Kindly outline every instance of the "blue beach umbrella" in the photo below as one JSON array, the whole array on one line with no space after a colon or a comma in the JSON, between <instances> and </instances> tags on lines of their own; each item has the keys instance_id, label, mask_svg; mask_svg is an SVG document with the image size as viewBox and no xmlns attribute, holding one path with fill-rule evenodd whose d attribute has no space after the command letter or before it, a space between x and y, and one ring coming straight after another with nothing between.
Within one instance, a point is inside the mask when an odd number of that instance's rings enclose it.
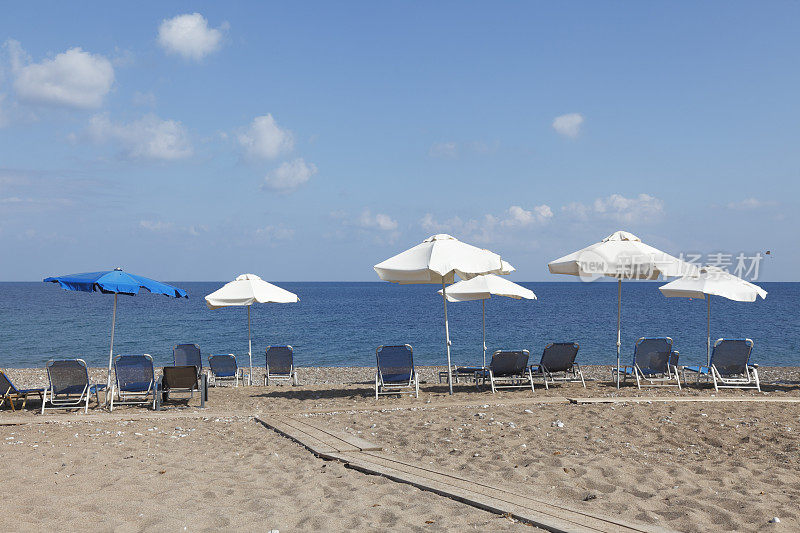
<instances>
[{"instance_id":1,"label":"blue beach umbrella","mask_svg":"<svg viewBox=\"0 0 800 533\"><path fill-rule=\"evenodd\" d=\"M114 335L118 294L137 295L141 288L155 294L161 294L177 298L188 297L187 293L182 289L154 280L125 272L120 267L110 271L105 271L73 274L46 278L42 281L57 283L65 290L90 292L99 292L107 294L114 294L114 302L112 318L111 341L108 370L108 377L107 386L111 387L111 374L113 362L113 355Z\"/></svg>"}]
</instances>

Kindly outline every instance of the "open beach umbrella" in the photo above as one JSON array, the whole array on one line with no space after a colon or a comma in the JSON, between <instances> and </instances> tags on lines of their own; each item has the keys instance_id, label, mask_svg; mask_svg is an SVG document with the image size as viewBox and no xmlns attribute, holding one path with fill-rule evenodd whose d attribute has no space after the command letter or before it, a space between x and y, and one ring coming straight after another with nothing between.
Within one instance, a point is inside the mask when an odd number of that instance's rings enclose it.
<instances>
[{"instance_id":1,"label":"open beach umbrella","mask_svg":"<svg viewBox=\"0 0 800 533\"><path fill-rule=\"evenodd\" d=\"M252 363L252 351L250 307L253 303L295 303L299 301L298 295L262 280L259 276L252 274L244 274L205 297L207 307L212 310L224 307L235 306L247 306L248 342L248 351L250 367L249 381L251 385L253 372Z\"/></svg>"},{"instance_id":2,"label":"open beach umbrella","mask_svg":"<svg viewBox=\"0 0 800 533\"><path fill-rule=\"evenodd\" d=\"M676 277L697 272L697 266L683 261L644 243L637 237L629 232L618 231L599 242L548 263L549 272L556 274L565 274L578 276L589 281L605 276L618 278L617 361L617 388L620 383L619 375L621 339L621 280L626 279L637 279L654 280L660 277Z\"/></svg>"},{"instance_id":3,"label":"open beach umbrella","mask_svg":"<svg viewBox=\"0 0 800 533\"><path fill-rule=\"evenodd\" d=\"M734 301L747 302L754 302L759 295L764 300L768 292L756 285L729 273L718 267L706 266L701 269L698 274L682 277L658 288L665 297L682 297L706 299L707 303L707 364L710 364L711 346L711 296L720 296Z\"/></svg>"},{"instance_id":4,"label":"open beach umbrella","mask_svg":"<svg viewBox=\"0 0 800 533\"><path fill-rule=\"evenodd\" d=\"M107 387L111 388L111 375L113 363L113 353L117 300L119 294L134 295L138 294L141 288L155 294L161 294L177 298L189 298L185 290L148 278L124 272L120 267L113 270L87 273L82 273L46 278L42 281L57 283L65 290L90 292L99 292L107 294L114 294L114 301L112 317L111 340L109 358Z\"/></svg>"},{"instance_id":5,"label":"open beach umbrella","mask_svg":"<svg viewBox=\"0 0 800 533\"><path fill-rule=\"evenodd\" d=\"M515 299L537 299L536 295L529 289L494 274L478 275L472 279L460 281L448 287L446 297L448 301L455 302L481 300L482 306L483 358L483 366L486 367L486 352L485 301L493 295L507 297ZM442 290L438 291L442 295Z\"/></svg>"},{"instance_id":6,"label":"open beach umbrella","mask_svg":"<svg viewBox=\"0 0 800 533\"><path fill-rule=\"evenodd\" d=\"M461 279L469 279L482 274L507 274L514 270L512 266L501 259L499 255L484 249L478 248L462 242L447 234L438 234L430 237L419 244L374 266L376 272L381 280L402 284L441 284L444 304L445 333L449 389L453 393L450 348L449 326L447 316L446 284L453 283L457 274Z\"/></svg>"}]
</instances>

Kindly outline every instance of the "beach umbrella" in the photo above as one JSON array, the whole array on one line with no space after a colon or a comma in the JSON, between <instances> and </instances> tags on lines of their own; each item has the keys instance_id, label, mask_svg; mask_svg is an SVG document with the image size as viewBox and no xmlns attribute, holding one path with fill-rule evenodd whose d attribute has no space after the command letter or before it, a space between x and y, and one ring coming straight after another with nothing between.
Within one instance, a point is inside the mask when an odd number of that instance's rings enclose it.
<instances>
[{"instance_id":1,"label":"beach umbrella","mask_svg":"<svg viewBox=\"0 0 800 533\"><path fill-rule=\"evenodd\" d=\"M660 277L676 277L697 272L697 266L683 261L644 243L637 237L629 232L617 231L599 242L548 263L549 272L556 274L563 274L579 276L588 282L604 276L617 278L618 284L617 357L617 388L620 383L619 375L620 363L621 333L621 283L623 279L637 279L654 280Z\"/></svg>"},{"instance_id":2,"label":"beach umbrella","mask_svg":"<svg viewBox=\"0 0 800 533\"><path fill-rule=\"evenodd\" d=\"M451 395L453 391L452 380L449 328L447 313L446 285L454 282L456 274L460 279L469 279L482 274L506 274L514 270L512 266L501 259L498 254L462 242L447 234L438 234L430 237L419 244L374 266L376 272L381 280L402 284L441 284L444 304L445 340L448 370L448 381Z\"/></svg>"},{"instance_id":3,"label":"beach umbrella","mask_svg":"<svg viewBox=\"0 0 800 533\"><path fill-rule=\"evenodd\" d=\"M105 271L75 274L44 278L44 282L58 283L65 290L89 292L99 292L107 294L114 294L114 302L112 315L111 338L109 358L107 386L111 388L111 375L113 363L113 350L118 294L133 295L139 294L140 289L144 289L152 293L165 295L177 298L189 298L185 290L148 278L123 271L120 267L110 271Z\"/></svg>"},{"instance_id":4,"label":"beach umbrella","mask_svg":"<svg viewBox=\"0 0 800 533\"><path fill-rule=\"evenodd\" d=\"M706 266L694 275L687 276L677 279L658 288L665 297L684 297L701 299L705 298L707 302L707 364L710 364L711 346L711 296L719 296L730 300L744 302L754 302L759 295L764 300L768 292L756 285L729 273L718 267Z\"/></svg>"},{"instance_id":5,"label":"beach umbrella","mask_svg":"<svg viewBox=\"0 0 800 533\"><path fill-rule=\"evenodd\" d=\"M250 307L253 303L295 303L299 301L298 295L262 280L259 276L252 274L244 274L205 297L207 307L212 310L232 306L247 306L248 350L250 368L249 383L252 384L253 369L252 364L252 349Z\"/></svg>"},{"instance_id":6,"label":"beach umbrella","mask_svg":"<svg viewBox=\"0 0 800 533\"><path fill-rule=\"evenodd\" d=\"M502 296L517 299L537 299L536 295L529 289L494 274L478 275L472 279L460 281L448 287L446 297L448 301L455 302L481 300L482 304L483 359L483 366L486 367L486 340L485 301L493 296ZM438 291L442 295L442 290Z\"/></svg>"}]
</instances>

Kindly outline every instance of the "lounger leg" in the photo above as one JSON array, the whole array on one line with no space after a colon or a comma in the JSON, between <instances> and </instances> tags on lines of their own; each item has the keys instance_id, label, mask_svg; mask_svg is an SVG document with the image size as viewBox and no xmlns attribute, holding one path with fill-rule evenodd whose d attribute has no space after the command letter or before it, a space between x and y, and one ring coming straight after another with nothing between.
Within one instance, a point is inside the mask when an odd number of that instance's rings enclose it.
<instances>
[{"instance_id":1,"label":"lounger leg","mask_svg":"<svg viewBox=\"0 0 800 533\"><path fill-rule=\"evenodd\" d=\"M528 367L528 377L530 381L532 391L535 391L533 379L531 370Z\"/></svg>"},{"instance_id":2,"label":"lounger leg","mask_svg":"<svg viewBox=\"0 0 800 533\"><path fill-rule=\"evenodd\" d=\"M493 373L490 369L489 374L491 390L494 395L496 391L495 386L493 375Z\"/></svg>"},{"instance_id":3,"label":"lounger leg","mask_svg":"<svg viewBox=\"0 0 800 533\"><path fill-rule=\"evenodd\" d=\"M583 387L586 388L584 377L582 370L580 366L576 364L578 374L579 374Z\"/></svg>"},{"instance_id":4,"label":"lounger leg","mask_svg":"<svg viewBox=\"0 0 800 533\"><path fill-rule=\"evenodd\" d=\"M379 380L378 375L376 372L375 379L375 398L377 401L379 394L379 388L378 390L379 384Z\"/></svg>"},{"instance_id":5,"label":"lounger leg","mask_svg":"<svg viewBox=\"0 0 800 533\"><path fill-rule=\"evenodd\" d=\"M755 381L757 390L760 392L761 392L759 379L758 373L756 368L752 368L753 374Z\"/></svg>"},{"instance_id":6,"label":"lounger leg","mask_svg":"<svg viewBox=\"0 0 800 533\"><path fill-rule=\"evenodd\" d=\"M415 397L418 398L419 392L419 381L415 371L414 377L415 387Z\"/></svg>"},{"instance_id":7,"label":"lounger leg","mask_svg":"<svg viewBox=\"0 0 800 533\"><path fill-rule=\"evenodd\" d=\"M113 412L113 405L115 389L115 386L112 386L111 393L109 401L109 412Z\"/></svg>"},{"instance_id":8,"label":"lounger leg","mask_svg":"<svg viewBox=\"0 0 800 533\"><path fill-rule=\"evenodd\" d=\"M42 401L41 414L44 414L45 411L45 407L47 399L47 393L48 389L45 389L44 394L43 400Z\"/></svg>"},{"instance_id":9,"label":"lounger leg","mask_svg":"<svg viewBox=\"0 0 800 533\"><path fill-rule=\"evenodd\" d=\"M680 377L679 375L677 366L674 367L675 375L676 379L679 390L679 391L682 390L680 381Z\"/></svg>"}]
</instances>

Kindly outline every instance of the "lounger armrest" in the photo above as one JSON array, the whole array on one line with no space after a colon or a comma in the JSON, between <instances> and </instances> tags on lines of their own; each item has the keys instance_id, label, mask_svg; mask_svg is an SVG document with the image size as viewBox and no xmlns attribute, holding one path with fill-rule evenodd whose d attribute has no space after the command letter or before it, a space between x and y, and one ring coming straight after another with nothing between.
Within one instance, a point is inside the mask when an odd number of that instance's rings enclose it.
<instances>
[{"instance_id":1,"label":"lounger armrest","mask_svg":"<svg viewBox=\"0 0 800 533\"><path fill-rule=\"evenodd\" d=\"M532 372L538 372L541 368L541 364L533 364L529 367Z\"/></svg>"},{"instance_id":2,"label":"lounger armrest","mask_svg":"<svg viewBox=\"0 0 800 533\"><path fill-rule=\"evenodd\" d=\"M681 366L681 370L685 372L686 371L690 371L690 372L706 374L710 372L711 368L709 365L684 365L686 366Z\"/></svg>"},{"instance_id":3,"label":"lounger armrest","mask_svg":"<svg viewBox=\"0 0 800 533\"><path fill-rule=\"evenodd\" d=\"M747 367L748 366L752 368L756 368L756 370L759 366L758 363L751 363L753 364L748 363Z\"/></svg>"}]
</instances>

